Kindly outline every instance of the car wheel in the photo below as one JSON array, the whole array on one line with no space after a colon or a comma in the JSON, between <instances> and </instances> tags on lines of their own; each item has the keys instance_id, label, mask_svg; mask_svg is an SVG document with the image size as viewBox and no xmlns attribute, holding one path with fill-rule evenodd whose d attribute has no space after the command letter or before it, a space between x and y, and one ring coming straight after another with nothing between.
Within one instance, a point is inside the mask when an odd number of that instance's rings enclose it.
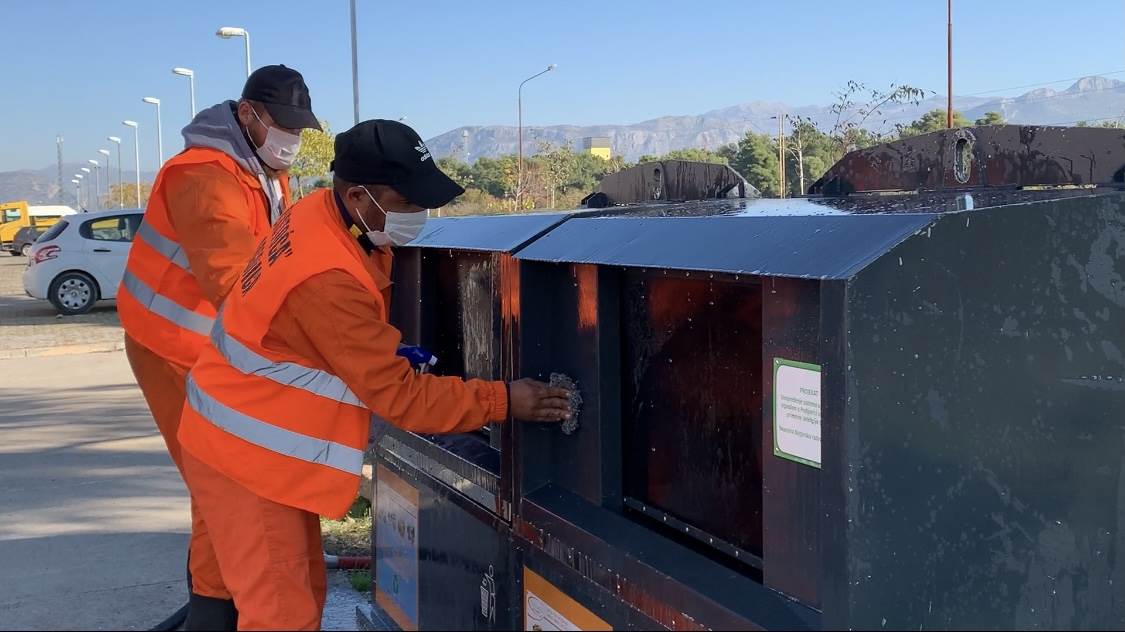
<instances>
[{"instance_id":1,"label":"car wheel","mask_svg":"<svg viewBox=\"0 0 1125 632\"><path fill-rule=\"evenodd\" d=\"M21 255L25 257L29 257L31 253L32 244L24 244L21 249Z\"/></svg>"},{"instance_id":2,"label":"car wheel","mask_svg":"<svg viewBox=\"0 0 1125 632\"><path fill-rule=\"evenodd\" d=\"M50 285L49 294L49 300L62 315L76 315L88 312L98 300L98 289L95 281L87 274L80 272L67 272L55 278Z\"/></svg>"}]
</instances>

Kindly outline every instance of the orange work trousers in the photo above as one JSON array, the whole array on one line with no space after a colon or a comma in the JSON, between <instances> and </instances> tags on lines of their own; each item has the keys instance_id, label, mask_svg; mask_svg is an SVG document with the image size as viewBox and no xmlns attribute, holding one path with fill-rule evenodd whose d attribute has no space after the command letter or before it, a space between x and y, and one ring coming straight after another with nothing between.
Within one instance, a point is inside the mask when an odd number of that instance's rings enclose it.
<instances>
[{"instance_id":1,"label":"orange work trousers","mask_svg":"<svg viewBox=\"0 0 1125 632\"><path fill-rule=\"evenodd\" d=\"M185 386L188 369L165 360L127 335L125 339L125 351L136 379L156 424L164 440L170 456L183 477L183 469L177 433L185 399ZM202 596L229 600L231 596L224 584L206 526L201 518L194 497L191 501L191 534L189 544L189 567L192 583L191 591Z\"/></svg>"},{"instance_id":2,"label":"orange work trousers","mask_svg":"<svg viewBox=\"0 0 1125 632\"><path fill-rule=\"evenodd\" d=\"M260 497L217 470L197 459L186 450L181 454L186 482L211 536L223 578L238 609L238 630L319 630L327 591L327 580L318 515Z\"/></svg>"}]
</instances>

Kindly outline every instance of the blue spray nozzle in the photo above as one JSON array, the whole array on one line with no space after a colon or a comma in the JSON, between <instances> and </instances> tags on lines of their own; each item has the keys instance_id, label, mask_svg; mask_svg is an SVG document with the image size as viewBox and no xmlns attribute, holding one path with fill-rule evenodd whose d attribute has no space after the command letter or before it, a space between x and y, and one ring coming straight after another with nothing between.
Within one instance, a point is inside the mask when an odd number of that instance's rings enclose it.
<instances>
[{"instance_id":1,"label":"blue spray nozzle","mask_svg":"<svg viewBox=\"0 0 1125 632\"><path fill-rule=\"evenodd\" d=\"M397 355L406 359L417 370L424 372L436 364L438 360L435 355L423 347L414 345L404 345L399 347L396 353Z\"/></svg>"}]
</instances>

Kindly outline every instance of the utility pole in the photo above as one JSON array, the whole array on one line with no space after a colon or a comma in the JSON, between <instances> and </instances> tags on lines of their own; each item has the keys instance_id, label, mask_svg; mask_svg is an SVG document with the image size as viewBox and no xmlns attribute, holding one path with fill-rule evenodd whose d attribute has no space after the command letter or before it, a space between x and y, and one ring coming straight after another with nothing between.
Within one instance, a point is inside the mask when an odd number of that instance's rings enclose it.
<instances>
[{"instance_id":1,"label":"utility pole","mask_svg":"<svg viewBox=\"0 0 1125 632\"><path fill-rule=\"evenodd\" d=\"M359 92L358 63L357 47L356 6L356 0L350 0L351 51L353 94L353 114L354 124L357 125L360 121Z\"/></svg>"},{"instance_id":2,"label":"utility pole","mask_svg":"<svg viewBox=\"0 0 1125 632\"><path fill-rule=\"evenodd\" d=\"M947 0L947 129L953 128L953 107L952 50L952 0Z\"/></svg>"},{"instance_id":3,"label":"utility pole","mask_svg":"<svg viewBox=\"0 0 1125 632\"><path fill-rule=\"evenodd\" d=\"M61 134L57 134L56 138L57 152L57 170L58 192L58 198L61 203L65 201L63 173L63 145L64 139Z\"/></svg>"},{"instance_id":4,"label":"utility pole","mask_svg":"<svg viewBox=\"0 0 1125 632\"><path fill-rule=\"evenodd\" d=\"M785 115L780 113L777 117L779 124L778 146L779 148L779 165L778 169L779 173L779 198L786 198L785 183L785 153L784 126Z\"/></svg>"}]
</instances>

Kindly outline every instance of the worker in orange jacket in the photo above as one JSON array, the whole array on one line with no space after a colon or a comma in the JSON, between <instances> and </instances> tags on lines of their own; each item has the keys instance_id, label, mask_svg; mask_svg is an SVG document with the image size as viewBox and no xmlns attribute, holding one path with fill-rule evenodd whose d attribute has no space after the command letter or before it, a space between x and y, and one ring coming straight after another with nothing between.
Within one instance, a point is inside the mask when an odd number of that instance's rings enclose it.
<instances>
[{"instance_id":1,"label":"worker in orange jacket","mask_svg":"<svg viewBox=\"0 0 1125 632\"><path fill-rule=\"evenodd\" d=\"M288 169L298 149L300 128L320 128L301 74L283 66L265 66L247 78L240 101L227 101L201 111L183 131L185 150L165 163L156 177L141 226L133 242L117 300L129 362L175 465L183 472L177 430L184 401L186 374L198 357L217 312L260 239L289 204ZM223 629L233 627L238 616L223 580L207 533L193 502L189 558L190 606L187 629Z\"/></svg>"},{"instance_id":2,"label":"worker in orange jacket","mask_svg":"<svg viewBox=\"0 0 1125 632\"><path fill-rule=\"evenodd\" d=\"M438 169L420 136L401 122L367 121L336 137L333 188L310 194L282 216L258 247L222 308L207 346L188 376L187 399L179 429L185 478L211 538L224 581L237 604L239 629L319 629L325 596L326 580L318 516L342 517L356 496L373 413L395 426L420 433L466 432L512 418L553 423L569 416L568 391L529 379L507 383L436 376L416 371L396 353L402 336L387 320L392 245L402 245L416 237L426 220L426 209L443 206L464 191Z\"/></svg>"}]
</instances>

